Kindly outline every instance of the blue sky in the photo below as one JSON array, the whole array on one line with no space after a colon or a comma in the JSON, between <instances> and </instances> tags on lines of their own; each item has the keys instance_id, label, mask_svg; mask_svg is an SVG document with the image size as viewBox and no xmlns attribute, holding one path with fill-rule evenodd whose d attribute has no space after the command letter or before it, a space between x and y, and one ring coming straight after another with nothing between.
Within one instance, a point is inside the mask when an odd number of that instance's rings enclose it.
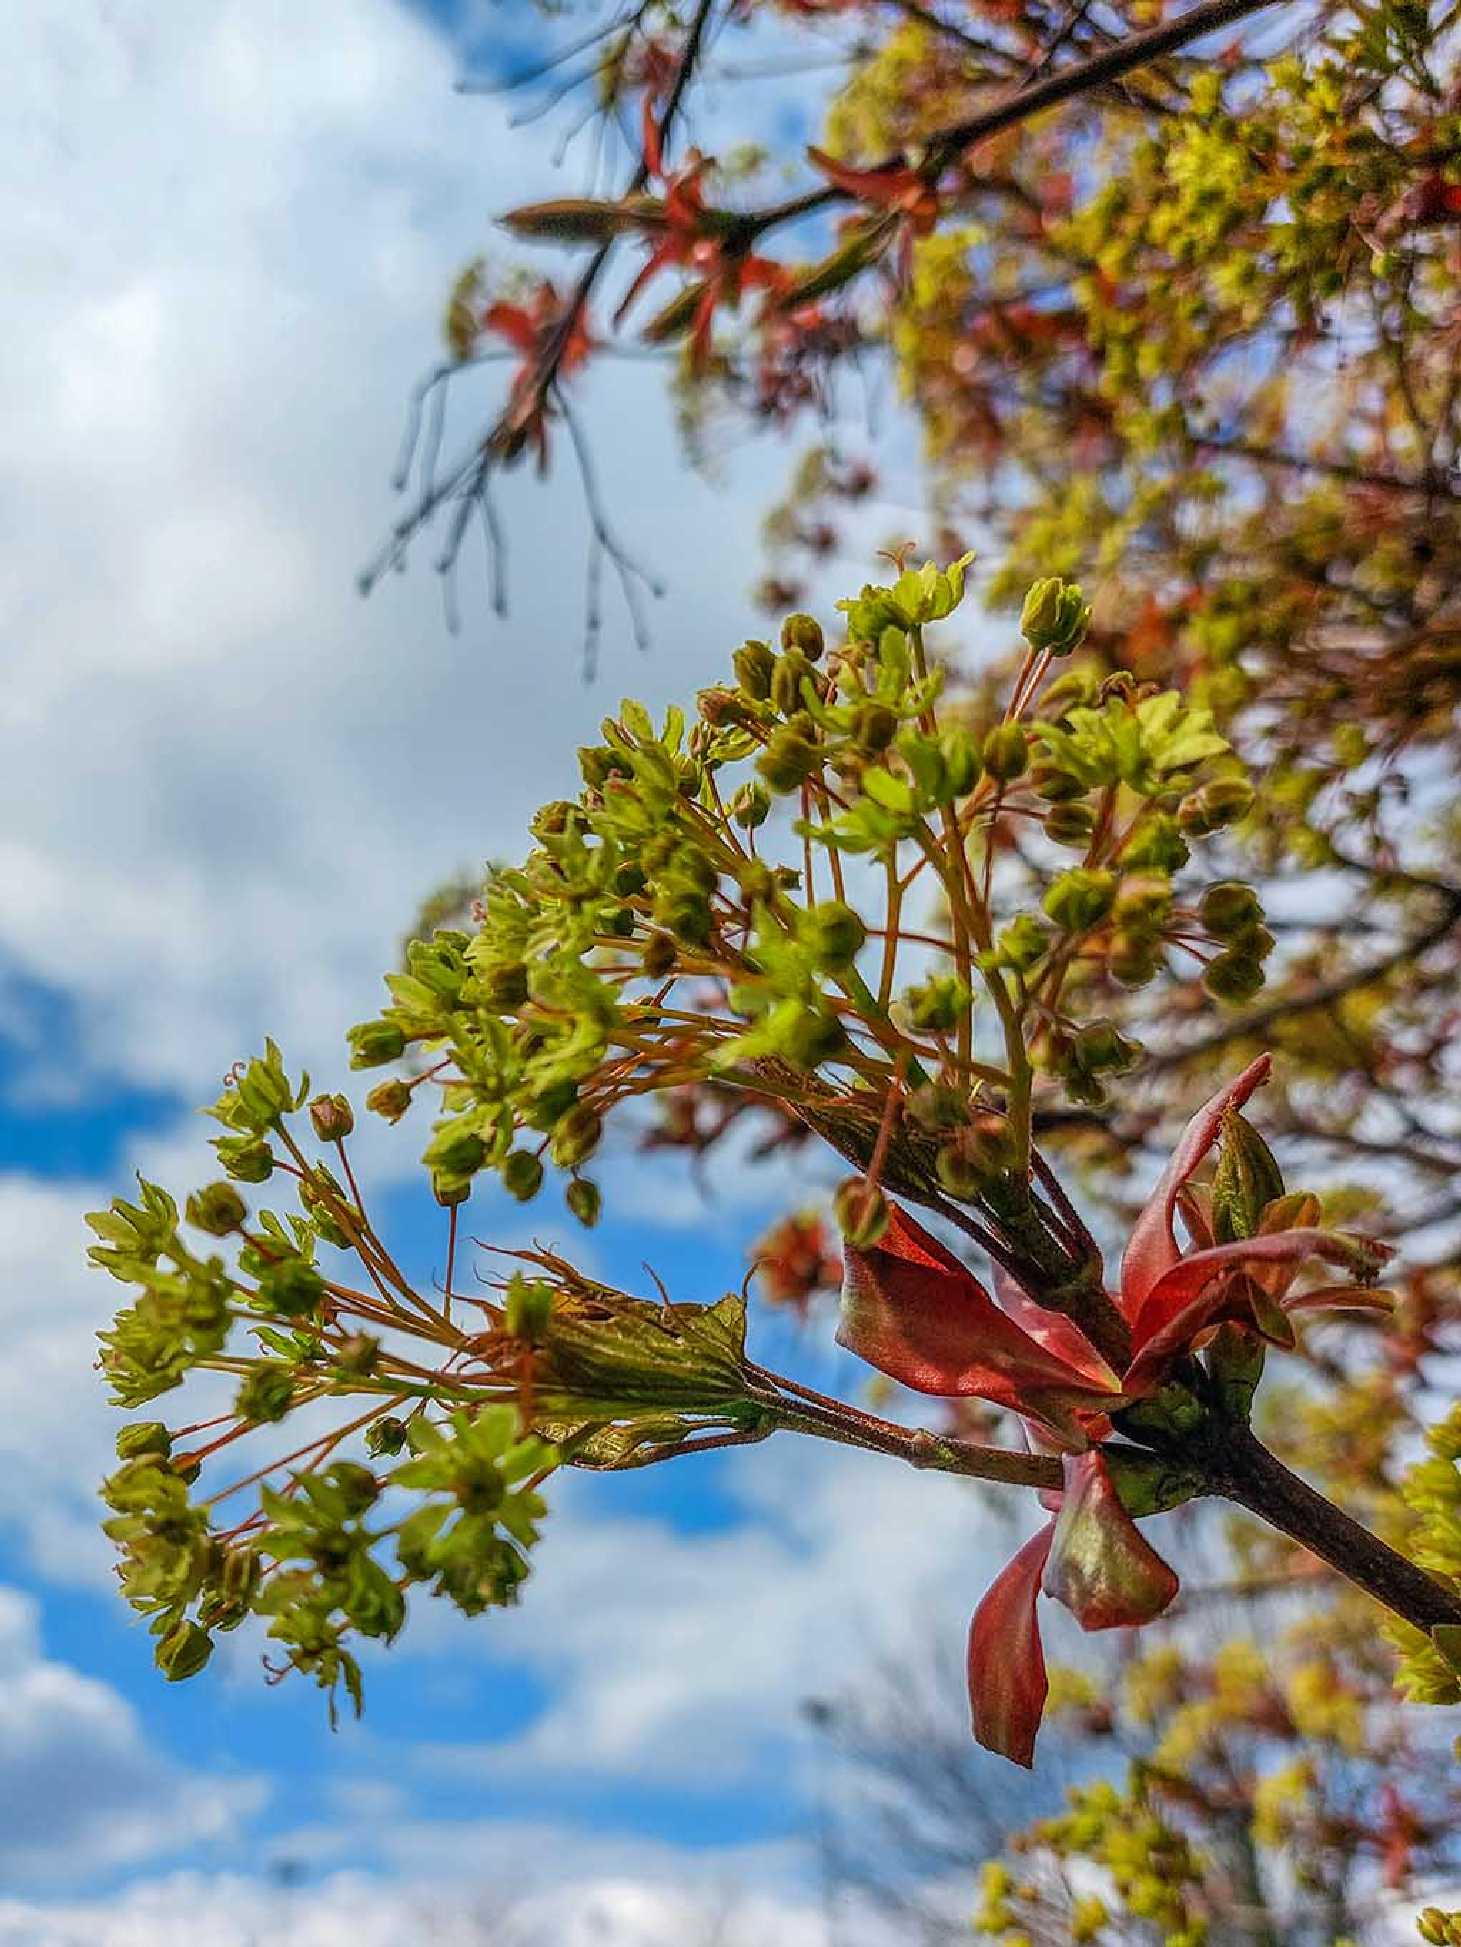
<instances>
[{"instance_id":1,"label":"blue sky","mask_svg":"<svg viewBox=\"0 0 1461 1947\"><path fill-rule=\"evenodd\" d=\"M366 1723L331 1734L312 1690L268 1687L243 1655L184 1687L158 1681L143 1636L112 1593L92 1495L113 1431L89 1362L114 1292L82 1267L81 1215L143 1169L183 1187L208 1173L197 1103L269 1031L324 1085L344 1080L340 1032L368 1012L419 895L513 845L533 805L574 782L573 749L626 689L658 705L710 678L750 628L759 517L789 458L775 442L731 454L715 481L686 471L653 373L630 366L588 386L585 405L624 530L670 581L646 659L613 619L597 689L578 681L585 528L571 481L515 482L508 503L514 612L500 625L468 584L460 636L444 630L426 553L363 606L352 578L393 513L387 482L406 389L433 355L443 293L502 205L552 190L551 130L512 133L503 104L452 93L463 58L528 34L522 9L349 0L228 0L196 10L124 0L34 0L11 29L20 107L3 128L9 350L0 377L0 615L6 646L0 774L0 1550L0 1947L77 1940L408 1940L428 1882L444 1938L510 1883L539 1939L682 1943L732 1887L745 1940L822 1947L812 1846L819 1774L797 1707L959 1633L987 1574L999 1517L965 1492L850 1455L758 1449L617 1481L576 1478L560 1496L523 1610L470 1625L428 1618L372 1670ZM747 1243L786 1189L733 1166L708 1205L676 1169L623 1151L610 1167L611 1215L591 1244L600 1271L636 1285L645 1259L685 1297L739 1285ZM406 1257L427 1272L442 1248L437 1213L412 1187L412 1142L373 1131L360 1151ZM800 1345L763 1319L759 1350L846 1385L825 1332ZM523 1215L479 1198L478 1233L522 1237ZM918 532L915 513L883 505L885 532Z\"/></svg>"}]
</instances>

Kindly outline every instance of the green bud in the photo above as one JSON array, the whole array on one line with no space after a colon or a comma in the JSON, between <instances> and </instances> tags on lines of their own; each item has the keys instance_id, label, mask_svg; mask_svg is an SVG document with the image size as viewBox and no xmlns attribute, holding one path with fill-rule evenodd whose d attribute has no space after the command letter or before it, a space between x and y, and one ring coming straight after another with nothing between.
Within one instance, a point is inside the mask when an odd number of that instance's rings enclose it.
<instances>
[{"instance_id":1,"label":"green bud","mask_svg":"<svg viewBox=\"0 0 1461 1947\"><path fill-rule=\"evenodd\" d=\"M154 1653L156 1663L169 1681L182 1681L200 1672L211 1657L213 1645L208 1633L190 1620L181 1620L172 1626L159 1640Z\"/></svg>"},{"instance_id":2,"label":"green bud","mask_svg":"<svg viewBox=\"0 0 1461 1947\"><path fill-rule=\"evenodd\" d=\"M1086 796L1087 786L1072 773L1048 761L1035 763L1031 770L1030 782L1037 795L1049 803L1073 802Z\"/></svg>"},{"instance_id":3,"label":"green bud","mask_svg":"<svg viewBox=\"0 0 1461 1947\"><path fill-rule=\"evenodd\" d=\"M858 914L842 901L828 899L801 916L799 929L820 970L832 972L846 968L854 961L866 938L865 927Z\"/></svg>"},{"instance_id":4,"label":"green bud","mask_svg":"<svg viewBox=\"0 0 1461 1947\"><path fill-rule=\"evenodd\" d=\"M1086 803L1078 801L1054 803L1044 819L1045 836L1056 844L1083 849L1089 842L1095 826L1094 813Z\"/></svg>"},{"instance_id":5,"label":"green bud","mask_svg":"<svg viewBox=\"0 0 1461 1947\"><path fill-rule=\"evenodd\" d=\"M215 1182L187 1198L185 1214L189 1223L210 1235L222 1237L239 1230L247 1215L245 1203L230 1182Z\"/></svg>"},{"instance_id":6,"label":"green bud","mask_svg":"<svg viewBox=\"0 0 1461 1947\"><path fill-rule=\"evenodd\" d=\"M1028 972L1035 966L1049 947L1051 936L1043 924L1030 914L1019 914L1002 929L996 940L996 953L1002 963L1019 972Z\"/></svg>"},{"instance_id":7,"label":"green bud","mask_svg":"<svg viewBox=\"0 0 1461 1947\"><path fill-rule=\"evenodd\" d=\"M1218 955L1208 964L1203 976L1203 986L1213 998L1231 1004L1242 1004L1254 998L1264 984L1263 968L1258 961L1228 950Z\"/></svg>"},{"instance_id":8,"label":"green bud","mask_svg":"<svg viewBox=\"0 0 1461 1947\"><path fill-rule=\"evenodd\" d=\"M1066 584L1059 576L1035 581L1027 595L1021 612L1020 631L1033 648L1061 657L1072 653L1084 639L1088 629L1091 611L1078 584Z\"/></svg>"},{"instance_id":9,"label":"green bud","mask_svg":"<svg viewBox=\"0 0 1461 1947\"><path fill-rule=\"evenodd\" d=\"M813 1008L803 1008L792 1025L781 1037L780 1047L784 1057L798 1067L810 1071L843 1052L847 1039L845 1031L836 1015Z\"/></svg>"},{"instance_id":10,"label":"green bud","mask_svg":"<svg viewBox=\"0 0 1461 1947\"><path fill-rule=\"evenodd\" d=\"M365 1106L368 1111L381 1116L393 1124L399 1121L411 1106L412 1092L410 1085L398 1078L377 1085L369 1091L365 1099Z\"/></svg>"},{"instance_id":11,"label":"green bud","mask_svg":"<svg viewBox=\"0 0 1461 1947\"><path fill-rule=\"evenodd\" d=\"M431 1177L431 1185L434 1198L442 1208L458 1207L469 1199L472 1189L472 1178L455 1176L441 1171L433 1171Z\"/></svg>"},{"instance_id":12,"label":"green bud","mask_svg":"<svg viewBox=\"0 0 1461 1947\"><path fill-rule=\"evenodd\" d=\"M825 637L821 626L812 615L800 612L788 616L783 622L780 634L781 648L786 651L797 650L813 663L821 659L825 646Z\"/></svg>"},{"instance_id":13,"label":"green bud","mask_svg":"<svg viewBox=\"0 0 1461 1947\"><path fill-rule=\"evenodd\" d=\"M1203 836L1231 824L1246 816L1253 806L1255 794L1252 785L1239 776L1215 778L1183 799L1177 809L1178 826L1188 835Z\"/></svg>"},{"instance_id":14,"label":"green bud","mask_svg":"<svg viewBox=\"0 0 1461 1947\"><path fill-rule=\"evenodd\" d=\"M870 754L876 754L886 749L892 742L898 731L899 721L896 712L886 705L874 701L857 705L852 718L852 737L859 749Z\"/></svg>"},{"instance_id":15,"label":"green bud","mask_svg":"<svg viewBox=\"0 0 1461 1947\"><path fill-rule=\"evenodd\" d=\"M1208 886L1202 896L1199 907L1199 916L1206 931L1216 938L1227 939L1249 927L1258 925L1264 916L1261 902L1251 886L1235 881L1221 881Z\"/></svg>"},{"instance_id":16,"label":"green bud","mask_svg":"<svg viewBox=\"0 0 1461 1947\"><path fill-rule=\"evenodd\" d=\"M353 1110L346 1096L338 1094L320 1094L309 1103L309 1112L315 1133L320 1142L339 1142L350 1135L355 1127Z\"/></svg>"},{"instance_id":17,"label":"green bud","mask_svg":"<svg viewBox=\"0 0 1461 1947\"><path fill-rule=\"evenodd\" d=\"M520 1273L514 1273L505 1294L504 1327L510 1336L535 1344L541 1339L551 1320L556 1300L554 1287L543 1280L528 1279Z\"/></svg>"},{"instance_id":18,"label":"green bud","mask_svg":"<svg viewBox=\"0 0 1461 1947\"><path fill-rule=\"evenodd\" d=\"M369 1333L356 1332L343 1339L335 1350L335 1363L340 1371L354 1377L370 1377L379 1363L380 1341Z\"/></svg>"},{"instance_id":19,"label":"green bud","mask_svg":"<svg viewBox=\"0 0 1461 1947\"><path fill-rule=\"evenodd\" d=\"M352 1069L362 1069L380 1065L398 1058L404 1052L405 1038L401 1028L389 1022L377 1020L357 1025L348 1031L347 1040L352 1050L350 1064Z\"/></svg>"},{"instance_id":20,"label":"green bud","mask_svg":"<svg viewBox=\"0 0 1461 1947\"><path fill-rule=\"evenodd\" d=\"M881 1190L860 1175L843 1180L834 1196L834 1211L841 1234L848 1245L857 1250L868 1250L886 1233L890 1218L889 1206Z\"/></svg>"},{"instance_id":21,"label":"green bud","mask_svg":"<svg viewBox=\"0 0 1461 1947\"><path fill-rule=\"evenodd\" d=\"M709 941L713 928L713 913L708 894L693 888L664 891L654 902L653 915L656 922L676 938L691 946L703 946Z\"/></svg>"},{"instance_id":22,"label":"green bud","mask_svg":"<svg viewBox=\"0 0 1461 1947\"><path fill-rule=\"evenodd\" d=\"M970 1160L956 1141L940 1146L935 1158L935 1174L942 1189L957 1200L968 1201L977 1197L987 1182L987 1175Z\"/></svg>"},{"instance_id":23,"label":"green bud","mask_svg":"<svg viewBox=\"0 0 1461 1947\"><path fill-rule=\"evenodd\" d=\"M983 1113L976 1117L961 1134L959 1141L966 1157L985 1179L1006 1175L1016 1168L1018 1161L1018 1143L1006 1117L992 1113Z\"/></svg>"},{"instance_id":24,"label":"green bud","mask_svg":"<svg viewBox=\"0 0 1461 1947\"><path fill-rule=\"evenodd\" d=\"M156 1421L142 1421L124 1426L116 1436L116 1451L118 1458L125 1461L149 1455L167 1457L171 1451L171 1436L164 1424Z\"/></svg>"},{"instance_id":25,"label":"green bud","mask_svg":"<svg viewBox=\"0 0 1461 1947\"><path fill-rule=\"evenodd\" d=\"M325 1295L325 1282L318 1270L301 1258L288 1258L269 1266L261 1273L259 1283L260 1298L267 1309L281 1316L295 1318L310 1315L318 1309Z\"/></svg>"},{"instance_id":26,"label":"green bud","mask_svg":"<svg viewBox=\"0 0 1461 1947\"><path fill-rule=\"evenodd\" d=\"M234 1410L242 1418L254 1424L275 1423L285 1418L293 1404L294 1378L290 1369L280 1364L264 1363L253 1368L242 1381L235 1397Z\"/></svg>"},{"instance_id":27,"label":"green bud","mask_svg":"<svg viewBox=\"0 0 1461 1947\"><path fill-rule=\"evenodd\" d=\"M743 830L757 830L769 816L771 805L770 795L761 780L751 780L739 788L727 805L729 815Z\"/></svg>"},{"instance_id":28,"label":"green bud","mask_svg":"<svg viewBox=\"0 0 1461 1947\"><path fill-rule=\"evenodd\" d=\"M504 1186L515 1199L522 1202L530 1201L541 1187L544 1171L540 1158L528 1150L517 1149L510 1152L501 1166L501 1175Z\"/></svg>"},{"instance_id":29,"label":"green bud","mask_svg":"<svg viewBox=\"0 0 1461 1947\"><path fill-rule=\"evenodd\" d=\"M586 1228L592 1228L598 1223L602 1206L602 1197L598 1186L587 1178L576 1178L568 1184L565 1194L566 1203L572 1215Z\"/></svg>"},{"instance_id":30,"label":"green bud","mask_svg":"<svg viewBox=\"0 0 1461 1947\"><path fill-rule=\"evenodd\" d=\"M570 1169L587 1159L597 1149L602 1133L602 1121L597 1112L584 1103L578 1103L554 1127L550 1140L550 1155L558 1168Z\"/></svg>"},{"instance_id":31,"label":"green bud","mask_svg":"<svg viewBox=\"0 0 1461 1947\"><path fill-rule=\"evenodd\" d=\"M773 792L785 795L797 789L819 768L821 753L808 737L786 725L774 733L756 761L756 770Z\"/></svg>"},{"instance_id":32,"label":"green bud","mask_svg":"<svg viewBox=\"0 0 1461 1947\"><path fill-rule=\"evenodd\" d=\"M933 975L926 981L905 991L901 1007L914 1031L938 1034L953 1032L972 1006L972 994L966 983L956 975Z\"/></svg>"},{"instance_id":33,"label":"green bud","mask_svg":"<svg viewBox=\"0 0 1461 1947\"><path fill-rule=\"evenodd\" d=\"M486 1145L480 1135L459 1120L442 1125L436 1130L423 1155L423 1161L429 1169L439 1171L449 1176L469 1177L482 1167L487 1155Z\"/></svg>"},{"instance_id":34,"label":"green bud","mask_svg":"<svg viewBox=\"0 0 1461 1947\"><path fill-rule=\"evenodd\" d=\"M1122 852L1122 865L1133 870L1144 868L1171 874L1181 870L1189 862L1190 850L1178 829L1176 821L1164 812L1145 816Z\"/></svg>"},{"instance_id":35,"label":"green bud","mask_svg":"<svg viewBox=\"0 0 1461 1947\"><path fill-rule=\"evenodd\" d=\"M1257 1236L1265 1208L1285 1193L1281 1171L1273 1153L1258 1130L1235 1109L1229 1109L1222 1119L1219 1155L1212 1186L1212 1216L1214 1237L1219 1244Z\"/></svg>"},{"instance_id":36,"label":"green bud","mask_svg":"<svg viewBox=\"0 0 1461 1947\"><path fill-rule=\"evenodd\" d=\"M755 702L769 700L776 658L769 645L763 641L750 639L733 655L732 662L735 674L742 691Z\"/></svg>"},{"instance_id":37,"label":"green bud","mask_svg":"<svg viewBox=\"0 0 1461 1947\"><path fill-rule=\"evenodd\" d=\"M1029 741L1023 726L1008 721L992 728L985 738L982 750L982 766L987 773L1001 783L1013 782L1025 772L1029 756Z\"/></svg>"},{"instance_id":38,"label":"green bud","mask_svg":"<svg viewBox=\"0 0 1461 1947\"><path fill-rule=\"evenodd\" d=\"M258 1551L246 1545L237 1545L225 1548L218 1578L222 1592L229 1602L246 1609L258 1589L262 1573L262 1561Z\"/></svg>"},{"instance_id":39,"label":"green bud","mask_svg":"<svg viewBox=\"0 0 1461 1947\"><path fill-rule=\"evenodd\" d=\"M407 1429L403 1420L393 1416L386 1416L371 1423L364 1435L365 1450L373 1457L390 1456L400 1453L406 1445Z\"/></svg>"},{"instance_id":40,"label":"green bud","mask_svg":"<svg viewBox=\"0 0 1461 1947\"><path fill-rule=\"evenodd\" d=\"M529 994L528 970L522 962L504 962L484 967L476 974L474 985L482 1004L489 1012L499 1015L509 1015L526 1002Z\"/></svg>"},{"instance_id":41,"label":"green bud","mask_svg":"<svg viewBox=\"0 0 1461 1947\"><path fill-rule=\"evenodd\" d=\"M802 683L813 676L812 665L805 655L796 650L778 657L773 672L770 695L774 707L785 717L793 716L803 705Z\"/></svg>"},{"instance_id":42,"label":"green bud","mask_svg":"<svg viewBox=\"0 0 1461 1947\"><path fill-rule=\"evenodd\" d=\"M1140 1044L1123 1035L1110 1020L1102 1018L1078 1029L1074 1037L1074 1060L1087 1073L1121 1072L1133 1066L1143 1053Z\"/></svg>"},{"instance_id":43,"label":"green bud","mask_svg":"<svg viewBox=\"0 0 1461 1947\"><path fill-rule=\"evenodd\" d=\"M252 1184L264 1182L271 1176L274 1165L273 1153L267 1142L252 1136L226 1136L214 1140L214 1144L220 1163L232 1179Z\"/></svg>"},{"instance_id":44,"label":"green bud","mask_svg":"<svg viewBox=\"0 0 1461 1947\"><path fill-rule=\"evenodd\" d=\"M1108 971L1115 980L1127 989L1136 989L1146 985L1155 977L1162 963L1162 944L1160 936L1139 929L1117 928L1111 937L1107 960Z\"/></svg>"},{"instance_id":45,"label":"green bud","mask_svg":"<svg viewBox=\"0 0 1461 1947\"><path fill-rule=\"evenodd\" d=\"M980 763L978 749L973 735L961 725L952 725L940 732L938 746L944 769L944 783L940 801L948 801L965 795L971 790L979 775Z\"/></svg>"},{"instance_id":46,"label":"green bud","mask_svg":"<svg viewBox=\"0 0 1461 1947\"><path fill-rule=\"evenodd\" d=\"M1043 902L1044 911L1064 932L1079 933L1097 925L1108 916L1114 903L1117 887L1116 875L1107 871L1078 866L1060 875L1047 890Z\"/></svg>"},{"instance_id":47,"label":"green bud","mask_svg":"<svg viewBox=\"0 0 1461 1947\"><path fill-rule=\"evenodd\" d=\"M750 710L743 692L724 686L713 686L700 691L697 698L697 708L701 720L713 729L756 721L755 715Z\"/></svg>"},{"instance_id":48,"label":"green bud","mask_svg":"<svg viewBox=\"0 0 1461 1947\"><path fill-rule=\"evenodd\" d=\"M642 952L641 962L645 975L651 979L658 980L669 974L677 963L678 950L674 939L666 933L655 931L648 936Z\"/></svg>"},{"instance_id":49,"label":"green bud","mask_svg":"<svg viewBox=\"0 0 1461 1947\"><path fill-rule=\"evenodd\" d=\"M367 1512L377 1501L381 1492L380 1483L371 1470L356 1462L338 1461L328 1468L326 1477L341 1493L346 1501L346 1519L355 1519Z\"/></svg>"},{"instance_id":50,"label":"green bud","mask_svg":"<svg viewBox=\"0 0 1461 1947\"><path fill-rule=\"evenodd\" d=\"M906 1114L920 1127L932 1133L940 1133L962 1126L967 1118L967 1098L961 1090L948 1085L931 1082L922 1085L910 1092L905 1103Z\"/></svg>"},{"instance_id":51,"label":"green bud","mask_svg":"<svg viewBox=\"0 0 1461 1947\"><path fill-rule=\"evenodd\" d=\"M1217 1390L1219 1402L1228 1417L1242 1421L1250 1417L1253 1401L1264 1370L1266 1345L1255 1331L1228 1321L1220 1326L1205 1355L1205 1363Z\"/></svg>"}]
</instances>

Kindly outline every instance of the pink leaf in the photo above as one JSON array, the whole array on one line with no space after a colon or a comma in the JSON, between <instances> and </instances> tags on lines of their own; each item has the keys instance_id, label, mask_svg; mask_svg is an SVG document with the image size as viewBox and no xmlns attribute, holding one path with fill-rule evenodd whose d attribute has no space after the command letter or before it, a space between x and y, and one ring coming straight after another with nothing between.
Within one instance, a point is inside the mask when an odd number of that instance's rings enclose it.
<instances>
[{"instance_id":1,"label":"pink leaf","mask_svg":"<svg viewBox=\"0 0 1461 1947\"><path fill-rule=\"evenodd\" d=\"M1199 1109L1189 1122L1160 1179L1134 1225L1123 1260L1120 1301L1123 1312L1133 1325L1153 1285L1176 1263L1180 1254L1172 1223L1179 1193L1211 1150L1218 1137L1224 1113L1231 1107L1241 1107L1268 1078L1272 1058L1265 1053L1249 1065L1242 1074Z\"/></svg>"},{"instance_id":2,"label":"pink leaf","mask_svg":"<svg viewBox=\"0 0 1461 1947\"><path fill-rule=\"evenodd\" d=\"M1064 1459L1066 1487L1043 1574L1043 1590L1069 1608L1087 1631L1144 1624L1164 1612L1180 1587L1174 1570L1152 1549L1120 1501L1102 1455L1094 1450Z\"/></svg>"},{"instance_id":3,"label":"pink leaf","mask_svg":"<svg viewBox=\"0 0 1461 1947\"><path fill-rule=\"evenodd\" d=\"M1041 1579L1057 1524L1053 1520L1027 1542L998 1575L975 1610L968 1639L968 1680L973 1734L980 1744L1028 1769L1032 1766L1034 1747L1049 1687L1036 1611Z\"/></svg>"}]
</instances>

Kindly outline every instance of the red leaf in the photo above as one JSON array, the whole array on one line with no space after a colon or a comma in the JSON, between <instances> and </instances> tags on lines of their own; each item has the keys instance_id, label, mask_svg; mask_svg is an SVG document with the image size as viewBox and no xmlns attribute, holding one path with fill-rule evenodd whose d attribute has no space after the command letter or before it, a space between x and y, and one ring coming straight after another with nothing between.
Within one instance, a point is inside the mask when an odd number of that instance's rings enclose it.
<instances>
[{"instance_id":1,"label":"red leaf","mask_svg":"<svg viewBox=\"0 0 1461 1947\"><path fill-rule=\"evenodd\" d=\"M1330 1231L1296 1229L1240 1240L1183 1257L1152 1286L1133 1326L1138 1351L1123 1380L1123 1390L1135 1398L1155 1388L1171 1361L1189 1346L1197 1334L1225 1316L1251 1313L1252 1301L1237 1273L1280 1264L1295 1266L1316 1258L1368 1275L1391 1255L1388 1246Z\"/></svg>"},{"instance_id":2,"label":"red leaf","mask_svg":"<svg viewBox=\"0 0 1461 1947\"><path fill-rule=\"evenodd\" d=\"M969 1633L967 1669L973 1735L982 1746L1030 1769L1049 1684L1036 1612L1042 1575L1057 1525L1053 1520L1027 1542L995 1579L974 1612Z\"/></svg>"},{"instance_id":3,"label":"red leaf","mask_svg":"<svg viewBox=\"0 0 1461 1947\"><path fill-rule=\"evenodd\" d=\"M1162 1175L1134 1225L1122 1263L1120 1305L1129 1322L1134 1324L1148 1295L1159 1279L1178 1261L1180 1253L1172 1223L1180 1191L1201 1164L1218 1138L1224 1113L1231 1107L1241 1107L1268 1078L1272 1058L1265 1053L1248 1066L1239 1077L1198 1110L1189 1122Z\"/></svg>"},{"instance_id":4,"label":"red leaf","mask_svg":"<svg viewBox=\"0 0 1461 1947\"><path fill-rule=\"evenodd\" d=\"M1064 1458L1065 1490L1043 1573L1043 1591L1068 1607L1087 1631L1151 1622L1168 1607L1180 1586L1174 1570L1152 1549L1119 1499L1102 1455L1096 1450Z\"/></svg>"},{"instance_id":5,"label":"red leaf","mask_svg":"<svg viewBox=\"0 0 1461 1947\"><path fill-rule=\"evenodd\" d=\"M893 1205L888 1229L878 1244L866 1252L844 1249L845 1278L838 1343L913 1390L944 1397L978 1396L1020 1412L1054 1419L1058 1427L1072 1405L1100 1406L1119 1388L1109 1371L1099 1380L1045 1348L1004 1314L968 1270L904 1212Z\"/></svg>"}]
</instances>

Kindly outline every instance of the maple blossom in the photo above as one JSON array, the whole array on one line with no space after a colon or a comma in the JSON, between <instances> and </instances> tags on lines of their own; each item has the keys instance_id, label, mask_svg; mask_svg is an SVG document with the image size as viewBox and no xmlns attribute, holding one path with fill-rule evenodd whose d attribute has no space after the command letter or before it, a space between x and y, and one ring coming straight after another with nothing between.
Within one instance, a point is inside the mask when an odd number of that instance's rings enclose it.
<instances>
[{"instance_id":1,"label":"maple blossom","mask_svg":"<svg viewBox=\"0 0 1461 1947\"><path fill-rule=\"evenodd\" d=\"M545 278L526 302L495 301L486 306L480 319L481 329L502 338L522 354L522 361L514 373L509 400L496 439L503 458L512 460L529 444L536 450L540 472L548 465L547 422L551 404L539 380L539 366L548 350L562 338L556 361L557 375L566 377L582 367L591 353L592 341L582 307L565 301L552 281Z\"/></svg>"},{"instance_id":2,"label":"maple blossom","mask_svg":"<svg viewBox=\"0 0 1461 1947\"><path fill-rule=\"evenodd\" d=\"M1063 1449L1064 1489L1044 1496L1052 1517L1000 1574L975 1613L969 1641L969 1683L974 1732L981 1743L1029 1766L1048 1687L1035 1606L1041 1590L1063 1603L1090 1630L1147 1623L1169 1606L1178 1580L1142 1536L1122 1501L1101 1445L1113 1433L1112 1416L1157 1392L1178 1362L1225 1320L1270 1343L1293 1345L1289 1314L1322 1306L1387 1309L1389 1297L1362 1282L1291 1295L1289 1289L1303 1265L1316 1259L1343 1266L1361 1280L1373 1274L1390 1253L1372 1240L1316 1227L1317 1201L1282 1197L1266 1212L1258 1234L1216 1244L1211 1213L1190 1187L1193 1177L1238 1112L1269 1075L1272 1057L1263 1054L1194 1115L1132 1230L1113 1301L1130 1331L1131 1358L1118 1375L1071 1319L1035 1304L1007 1274L996 1279L997 1299L935 1238L895 1206L876 1245L846 1248L841 1343L895 1380L924 1394L979 1397L1020 1414L1034 1443ZM1173 1226L1181 1210L1196 1248L1182 1251Z\"/></svg>"}]
</instances>

